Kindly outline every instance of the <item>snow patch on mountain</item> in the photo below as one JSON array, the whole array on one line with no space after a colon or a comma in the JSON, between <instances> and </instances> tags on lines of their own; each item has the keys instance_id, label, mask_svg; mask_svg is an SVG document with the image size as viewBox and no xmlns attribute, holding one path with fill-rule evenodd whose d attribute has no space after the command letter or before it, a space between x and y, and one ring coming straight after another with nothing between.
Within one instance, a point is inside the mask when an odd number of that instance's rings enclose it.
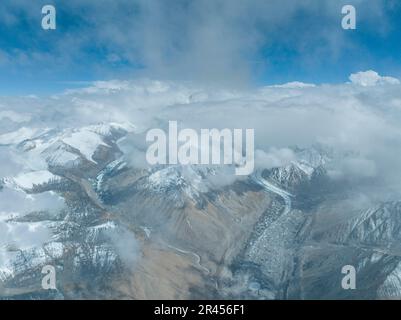
<instances>
[{"instance_id":1,"label":"snow patch on mountain","mask_svg":"<svg viewBox=\"0 0 401 320\"><path fill-rule=\"evenodd\" d=\"M61 178L57 176L46 170L41 170L43 171L37 171L25 173L23 173L13 178L12 179L13 182L19 187L26 190L33 189L35 185L36 186L42 185L47 183L56 181L60 179Z\"/></svg>"},{"instance_id":2,"label":"snow patch on mountain","mask_svg":"<svg viewBox=\"0 0 401 320\"><path fill-rule=\"evenodd\" d=\"M134 132L137 128L129 122L117 123L102 123L75 129L67 128L63 130L53 129L54 130L35 128L29 129L24 127L10 133L0 135L0 144L14 146L23 153L16 156L25 167L37 171L46 170L48 166L69 166L74 165L82 158L96 164L93 156L100 146L110 147L109 142L117 139L130 132Z\"/></svg>"},{"instance_id":3,"label":"snow patch on mountain","mask_svg":"<svg viewBox=\"0 0 401 320\"><path fill-rule=\"evenodd\" d=\"M0 145L11 145L20 143L25 140L29 139L38 134L44 131L43 129L31 128L23 127L15 131L11 132L0 135Z\"/></svg>"},{"instance_id":4,"label":"snow patch on mountain","mask_svg":"<svg viewBox=\"0 0 401 320\"><path fill-rule=\"evenodd\" d=\"M96 161L92 158L94 154L98 147L102 145L108 147L110 146L105 143L99 135L91 131L87 128L79 130L75 131L75 130L69 133L62 137L63 142L80 151L81 154L88 160L96 163Z\"/></svg>"}]
</instances>

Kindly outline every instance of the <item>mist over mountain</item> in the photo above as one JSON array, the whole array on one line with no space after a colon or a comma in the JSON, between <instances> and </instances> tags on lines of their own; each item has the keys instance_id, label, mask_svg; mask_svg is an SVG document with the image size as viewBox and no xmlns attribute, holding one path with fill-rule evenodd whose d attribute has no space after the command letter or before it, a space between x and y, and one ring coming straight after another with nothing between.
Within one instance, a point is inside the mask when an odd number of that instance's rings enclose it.
<instances>
[{"instance_id":1,"label":"mist over mountain","mask_svg":"<svg viewBox=\"0 0 401 320\"><path fill-rule=\"evenodd\" d=\"M202 85L194 82L141 80L118 80L94 82L90 86L47 97L27 96L0 98L0 267L0 297L7 299L63 299L108 298L155 299L222 298L227 299L396 298L401 296L399 255L401 156L401 131L398 121L401 110L401 83L395 78L382 76L372 70L351 74L349 83L317 85L298 82L253 88ZM179 128L255 129L255 170L250 176L236 176L231 165L168 165L150 166L146 161L146 132L153 128L168 129L168 121L177 121ZM346 265L355 266L358 276L358 289L347 291L341 288L341 268ZM41 287L41 268L53 264L57 273L57 290L44 291Z\"/></svg>"}]
</instances>

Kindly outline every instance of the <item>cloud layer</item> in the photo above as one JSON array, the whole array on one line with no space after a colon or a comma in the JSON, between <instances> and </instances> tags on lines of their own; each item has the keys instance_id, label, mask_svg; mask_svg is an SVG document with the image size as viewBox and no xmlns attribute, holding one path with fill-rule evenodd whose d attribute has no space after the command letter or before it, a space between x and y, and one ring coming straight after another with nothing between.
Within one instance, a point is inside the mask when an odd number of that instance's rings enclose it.
<instances>
[{"instance_id":1,"label":"cloud layer","mask_svg":"<svg viewBox=\"0 0 401 320\"><path fill-rule=\"evenodd\" d=\"M389 77L383 77L372 71L350 75L353 82L337 85L290 85L261 87L256 89L236 90L196 85L183 82L165 82L145 80L127 81L96 82L84 89L68 91L64 94L46 98L25 98L1 99L2 114L8 114L11 110L20 116L10 121L11 127L2 129L1 134L7 134L21 128L30 128L34 133L46 128L75 128L103 122L131 122L137 127L136 131L120 144L129 163L134 166L146 168L145 154L147 147L144 134L151 128L167 129L169 120L177 121L180 129L191 128L198 131L203 128L255 129L255 141L257 166L273 167L289 163L294 156L288 148L297 147L309 147L319 143L339 155L331 172L332 178L347 177L350 181L365 178L373 178L387 187L397 189L401 180L401 161L399 151L401 147L401 131L398 120L401 115L401 95L399 80ZM4 168L9 168L11 174L19 170L27 170L24 163L16 162L17 157L10 157L15 163L6 160L11 149L3 147Z\"/></svg>"},{"instance_id":2,"label":"cloud layer","mask_svg":"<svg viewBox=\"0 0 401 320\"><path fill-rule=\"evenodd\" d=\"M0 42L0 68L11 77L23 71L26 79L36 79L40 70L40 78L53 81L129 76L133 74L160 79L202 81L206 83L221 83L242 84L251 79L262 79L269 82L282 78L286 74L293 76L305 74L310 78L325 77L324 70L366 68L365 63L377 63L379 56L391 64L393 50L378 52L366 40L382 41L381 45L393 41L387 38L394 30L390 12L399 12L400 6L397 1L389 0L368 1L364 0L335 1L327 0L307 0L303 1L283 0L252 0L248 1L214 0L165 1L161 0L143 0L93 1L89 0L47 1L5 0L0 3L0 31L3 36ZM351 4L357 7L358 21L358 32L354 34L345 32L341 27L341 9L344 4ZM53 32L44 32L40 27L42 5L51 3L57 7L58 29ZM318 71L317 77L311 75Z\"/></svg>"}]
</instances>

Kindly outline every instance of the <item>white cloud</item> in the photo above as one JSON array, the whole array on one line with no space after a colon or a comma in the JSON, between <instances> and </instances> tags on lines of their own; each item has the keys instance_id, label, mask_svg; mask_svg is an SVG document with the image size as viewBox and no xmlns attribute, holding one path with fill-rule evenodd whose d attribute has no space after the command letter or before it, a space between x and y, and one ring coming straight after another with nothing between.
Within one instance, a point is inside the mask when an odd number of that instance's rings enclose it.
<instances>
[{"instance_id":1,"label":"white cloud","mask_svg":"<svg viewBox=\"0 0 401 320\"><path fill-rule=\"evenodd\" d=\"M256 150L255 155L255 168L263 168L268 169L280 167L285 166L289 164L297 158L294 153L291 149L285 148L278 149L276 148L270 148L267 152L260 150Z\"/></svg>"},{"instance_id":2,"label":"white cloud","mask_svg":"<svg viewBox=\"0 0 401 320\"><path fill-rule=\"evenodd\" d=\"M141 252L140 251L140 246L138 241L133 233L127 230L122 229L117 232L113 229L108 235L118 254L121 260L127 268L131 269L131 270L135 268L137 262L140 257Z\"/></svg>"},{"instance_id":3,"label":"white cloud","mask_svg":"<svg viewBox=\"0 0 401 320\"><path fill-rule=\"evenodd\" d=\"M51 240L51 231L45 224L41 223L8 223L0 221L0 248L4 248L4 246L11 245L15 248L22 249L26 249L31 247L40 246L46 242Z\"/></svg>"},{"instance_id":4,"label":"white cloud","mask_svg":"<svg viewBox=\"0 0 401 320\"><path fill-rule=\"evenodd\" d=\"M296 82L291 82L280 85L273 85L269 87L278 88L291 88L289 89L302 88L315 87L316 85L314 84L306 83L295 81Z\"/></svg>"},{"instance_id":5,"label":"white cloud","mask_svg":"<svg viewBox=\"0 0 401 320\"><path fill-rule=\"evenodd\" d=\"M0 53L0 65L12 65L33 72L30 68L39 68L48 75L57 71L59 75L68 74L73 70L81 72L81 65L84 60L87 74L99 73L102 68L103 74L110 75L110 67L123 61L125 70L160 79L197 80L207 83L226 82L243 83L254 75L256 71L267 70L276 63L265 56L267 49L273 47L288 49L297 57L297 64L302 67L336 61L344 49L365 53L367 49L349 41L347 35L340 27L342 1L322 0L306 0L302 1L284 0L257 0L239 1L225 0L203 1L125 0L114 1L108 0L100 1L82 0L56 1L55 6L68 15L73 15L73 21L62 27L63 37L51 37L52 46L36 44L48 44L49 34L37 27L41 17L38 13L37 4L24 0L3 0L0 12L0 21L8 33L20 30L18 39L27 50L4 48ZM358 17L363 17L364 27L374 35L383 34L388 30L386 12L394 6L394 1L378 0L365 5L365 0L350 0L346 3L357 6ZM96 43L98 50L97 54L88 49L88 43Z\"/></svg>"},{"instance_id":6,"label":"white cloud","mask_svg":"<svg viewBox=\"0 0 401 320\"><path fill-rule=\"evenodd\" d=\"M336 164L334 168L328 171L329 176L335 179L346 179L351 180L357 178L371 178L376 176L378 172L377 173L376 163L371 160L362 158L352 157L346 157L342 159Z\"/></svg>"},{"instance_id":7,"label":"white cloud","mask_svg":"<svg viewBox=\"0 0 401 320\"><path fill-rule=\"evenodd\" d=\"M354 84L367 87L368 86L382 85L389 84L400 84L400 81L398 79L391 77L384 76L380 76L377 72L370 70L368 71L355 73L350 75L349 80Z\"/></svg>"},{"instance_id":8,"label":"white cloud","mask_svg":"<svg viewBox=\"0 0 401 320\"><path fill-rule=\"evenodd\" d=\"M353 154L348 161L338 162L337 173L358 177L362 175L379 178L389 186L400 184L401 178L401 127L398 120L401 116L401 109L397 101L401 101L401 93L394 80L389 77L379 77L373 72L354 74L351 78L362 83L381 83L370 87L348 84L309 86L303 85L259 88L238 90L198 85L184 82L166 82L146 80L96 82L93 87L72 91L50 98L28 99L24 97L11 99L2 97L0 103L8 111L11 107L14 112L24 114L34 106L36 111L28 122L18 123L9 132L23 132L26 139L26 130L21 128L35 128L35 132L47 128L75 128L103 122L132 123L136 126L136 131L120 143L129 163L137 167L146 168L145 154L147 146L144 135L148 129L157 128L166 129L169 120L177 121L180 128L192 128L198 131L203 128L230 128L255 129L256 159L256 165L268 167L285 164L291 161L293 156L289 150L291 146L308 147L315 144L322 144L341 154ZM3 167L8 167L14 172L19 170L8 155L11 148L3 147L0 151L4 157ZM373 77L374 81L370 82L363 79Z\"/></svg>"},{"instance_id":9,"label":"white cloud","mask_svg":"<svg viewBox=\"0 0 401 320\"><path fill-rule=\"evenodd\" d=\"M0 220L8 218L14 215L21 215L29 213L29 212L46 210L51 211L56 211L62 208L64 204L64 200L56 194L52 192L47 192L40 194L28 195L24 192L10 188L6 186L0 192Z\"/></svg>"}]
</instances>

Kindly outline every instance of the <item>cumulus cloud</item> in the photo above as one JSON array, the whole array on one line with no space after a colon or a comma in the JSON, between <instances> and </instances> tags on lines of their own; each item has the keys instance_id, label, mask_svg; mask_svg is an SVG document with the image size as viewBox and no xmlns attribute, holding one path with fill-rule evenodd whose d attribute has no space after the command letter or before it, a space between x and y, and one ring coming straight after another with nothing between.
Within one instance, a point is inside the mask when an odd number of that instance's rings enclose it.
<instances>
[{"instance_id":1,"label":"cumulus cloud","mask_svg":"<svg viewBox=\"0 0 401 320\"><path fill-rule=\"evenodd\" d=\"M400 84L399 80L393 77L381 76L376 72L371 70L368 71L355 73L356 74L351 74L349 78L351 82L352 83L357 85L366 86L384 85L387 84Z\"/></svg>"}]
</instances>

